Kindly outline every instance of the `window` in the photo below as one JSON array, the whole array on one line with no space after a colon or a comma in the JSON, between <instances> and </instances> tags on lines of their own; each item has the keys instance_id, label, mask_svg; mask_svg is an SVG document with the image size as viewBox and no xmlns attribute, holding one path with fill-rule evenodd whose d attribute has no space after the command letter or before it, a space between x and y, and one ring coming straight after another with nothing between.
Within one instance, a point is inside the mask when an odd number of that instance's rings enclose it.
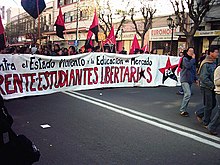
<instances>
[{"instance_id":1,"label":"window","mask_svg":"<svg viewBox=\"0 0 220 165\"><path fill-rule=\"evenodd\" d=\"M72 2L76 0L66 0L65 2L65 6L66 5L74 3Z\"/></svg>"},{"instance_id":2,"label":"window","mask_svg":"<svg viewBox=\"0 0 220 165\"><path fill-rule=\"evenodd\" d=\"M48 20L48 24L51 25L51 14L49 14Z\"/></svg>"},{"instance_id":3,"label":"window","mask_svg":"<svg viewBox=\"0 0 220 165\"><path fill-rule=\"evenodd\" d=\"M64 22L73 22L74 20L74 12L66 12L64 15Z\"/></svg>"},{"instance_id":4,"label":"window","mask_svg":"<svg viewBox=\"0 0 220 165\"><path fill-rule=\"evenodd\" d=\"M77 10L74 10L73 13L73 21L76 21L77 19Z\"/></svg>"},{"instance_id":5,"label":"window","mask_svg":"<svg viewBox=\"0 0 220 165\"><path fill-rule=\"evenodd\" d=\"M80 12L80 20L90 19L89 18L89 11L86 9L82 10Z\"/></svg>"},{"instance_id":6,"label":"window","mask_svg":"<svg viewBox=\"0 0 220 165\"><path fill-rule=\"evenodd\" d=\"M79 0L58 0L58 2L60 5L61 6L72 4L77 2ZM59 5L58 4L58 6L59 6Z\"/></svg>"},{"instance_id":7,"label":"window","mask_svg":"<svg viewBox=\"0 0 220 165\"><path fill-rule=\"evenodd\" d=\"M43 24L46 25L46 17L45 15L43 19L45 20L43 20Z\"/></svg>"},{"instance_id":8,"label":"window","mask_svg":"<svg viewBox=\"0 0 220 165\"><path fill-rule=\"evenodd\" d=\"M58 0L58 7L59 5L62 6L64 5L64 0Z\"/></svg>"},{"instance_id":9,"label":"window","mask_svg":"<svg viewBox=\"0 0 220 165\"><path fill-rule=\"evenodd\" d=\"M41 26L42 28L44 23L43 20L44 19L43 16L41 16L40 21Z\"/></svg>"},{"instance_id":10,"label":"window","mask_svg":"<svg viewBox=\"0 0 220 165\"><path fill-rule=\"evenodd\" d=\"M29 29L33 29L32 21L30 21L30 24Z\"/></svg>"}]
</instances>

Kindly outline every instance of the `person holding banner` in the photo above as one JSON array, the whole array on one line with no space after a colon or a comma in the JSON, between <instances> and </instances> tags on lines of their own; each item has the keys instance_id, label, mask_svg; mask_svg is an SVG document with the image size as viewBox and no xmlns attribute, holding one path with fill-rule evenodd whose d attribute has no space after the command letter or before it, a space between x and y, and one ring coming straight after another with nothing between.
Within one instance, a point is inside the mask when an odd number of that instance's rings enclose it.
<instances>
[{"instance_id":1,"label":"person holding banner","mask_svg":"<svg viewBox=\"0 0 220 165\"><path fill-rule=\"evenodd\" d=\"M184 117L188 117L189 115L189 113L187 111L188 104L190 100L191 96L191 86L194 82L198 83L197 77L196 74L196 63L194 51L194 48L190 47L187 49L187 53L184 56L182 60L181 67L180 77L181 85L183 89L184 94L180 109L180 115Z\"/></svg>"},{"instance_id":2,"label":"person holding banner","mask_svg":"<svg viewBox=\"0 0 220 165\"><path fill-rule=\"evenodd\" d=\"M123 47L121 51L120 50L120 54L127 54L127 52L124 47Z\"/></svg>"},{"instance_id":3,"label":"person holding banner","mask_svg":"<svg viewBox=\"0 0 220 165\"><path fill-rule=\"evenodd\" d=\"M68 50L68 55L76 55L76 50L74 46L70 46Z\"/></svg>"}]
</instances>

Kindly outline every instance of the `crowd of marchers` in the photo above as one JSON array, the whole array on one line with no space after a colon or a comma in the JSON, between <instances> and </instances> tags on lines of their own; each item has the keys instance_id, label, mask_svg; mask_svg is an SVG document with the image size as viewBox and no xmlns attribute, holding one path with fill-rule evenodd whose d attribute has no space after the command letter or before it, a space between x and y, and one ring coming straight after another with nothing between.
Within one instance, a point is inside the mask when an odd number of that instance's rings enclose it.
<instances>
[{"instance_id":1,"label":"crowd of marchers","mask_svg":"<svg viewBox=\"0 0 220 165\"><path fill-rule=\"evenodd\" d=\"M191 87L194 82L200 87L203 98L203 106L195 112L197 119L202 125L205 128L207 128L208 132L213 135L217 135L216 129L220 123L220 64L219 66L217 60L219 53L218 47L212 46L206 52L201 55L197 63L193 47L190 47L179 54L181 59L179 64L181 69L180 74L181 89L177 93L183 95L182 103L181 103L179 111L181 116L188 117L189 115L188 110L188 106L192 93ZM57 44L47 46L37 46L33 45L25 46L7 47L1 50L0 54L37 54L49 56L66 56L73 55L90 52L102 52L111 53L128 54L124 47L123 47L121 51L116 51L115 47L107 45L101 47L99 46L88 48L82 47L78 50L73 46L69 46L68 48L62 47L62 48ZM143 54L141 53L150 54L157 54L157 50L155 48L150 52L139 49L135 49L134 54ZM213 114L216 103L218 106L218 111L214 114Z\"/></svg>"},{"instance_id":2,"label":"crowd of marchers","mask_svg":"<svg viewBox=\"0 0 220 165\"><path fill-rule=\"evenodd\" d=\"M125 54L129 54L129 52L125 50L124 46L121 51L116 51L115 46L108 45L91 47L87 48L84 46L78 49L74 46L64 47L62 47L58 44L53 44L51 45L43 45L45 46L39 45L32 45L12 46L8 46L1 50L0 49L0 54L37 54L49 56L63 56L74 55L83 53L94 52L101 52L112 53ZM144 51L141 49L135 49L133 54L157 54L157 49L153 49L149 52L150 51Z\"/></svg>"}]
</instances>

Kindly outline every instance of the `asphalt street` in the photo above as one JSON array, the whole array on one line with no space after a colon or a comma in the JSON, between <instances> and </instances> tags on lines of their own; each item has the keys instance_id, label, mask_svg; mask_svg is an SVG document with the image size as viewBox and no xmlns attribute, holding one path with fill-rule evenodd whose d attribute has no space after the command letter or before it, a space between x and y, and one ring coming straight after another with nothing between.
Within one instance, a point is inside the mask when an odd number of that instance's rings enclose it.
<instances>
[{"instance_id":1,"label":"asphalt street","mask_svg":"<svg viewBox=\"0 0 220 165\"><path fill-rule=\"evenodd\" d=\"M198 87L193 86L193 94L189 106L190 117L184 117L180 116L178 111L182 97L176 94L178 87L132 88L116 88L100 89L74 92L70 91L41 96L37 96L15 99L6 101L6 105L10 114L14 117L13 129L19 134L24 134L34 142L41 152L41 157L39 162L35 163L37 165L108 165L112 164L127 165L168 165L172 164L179 165L208 165L220 165L220 136L213 136L208 134L206 129L201 126L197 121L194 113L196 109L202 107L202 98ZM41 124L48 124L50 128L42 128ZM218 132L220 135L220 128Z\"/></svg>"}]
</instances>

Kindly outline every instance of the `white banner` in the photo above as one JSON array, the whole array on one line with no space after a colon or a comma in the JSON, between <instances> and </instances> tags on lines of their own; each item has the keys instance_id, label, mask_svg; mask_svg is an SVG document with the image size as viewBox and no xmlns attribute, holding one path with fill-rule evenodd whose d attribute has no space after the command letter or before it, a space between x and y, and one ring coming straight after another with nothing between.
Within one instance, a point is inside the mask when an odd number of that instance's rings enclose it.
<instances>
[{"instance_id":1,"label":"white banner","mask_svg":"<svg viewBox=\"0 0 220 165\"><path fill-rule=\"evenodd\" d=\"M180 84L179 79L179 57L159 55L140 54L136 55L126 55L107 53L90 53L86 54L82 54L70 56L48 56L24 54L20 55L2 54L0 56L0 91L5 100L25 96L49 94L55 92L70 90L75 90L73 91L108 87L134 87L132 86L149 87L162 85L165 86L175 86Z\"/></svg>"}]
</instances>

